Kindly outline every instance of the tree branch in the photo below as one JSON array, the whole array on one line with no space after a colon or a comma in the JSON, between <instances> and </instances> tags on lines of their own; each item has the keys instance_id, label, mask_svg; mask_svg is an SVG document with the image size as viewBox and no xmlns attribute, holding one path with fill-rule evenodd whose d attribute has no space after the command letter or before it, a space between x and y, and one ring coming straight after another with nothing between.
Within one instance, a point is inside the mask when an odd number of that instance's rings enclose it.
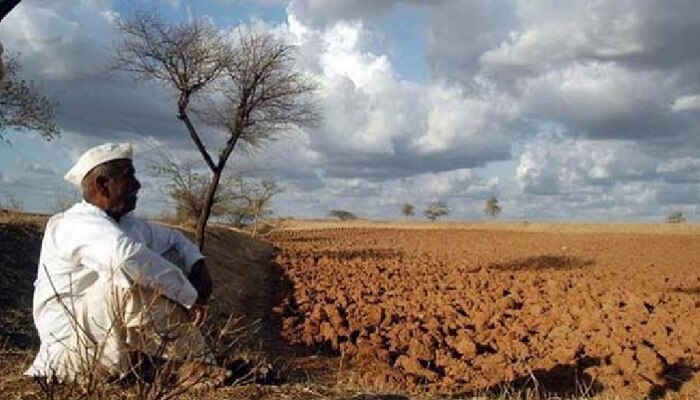
<instances>
[{"instance_id":1,"label":"tree branch","mask_svg":"<svg viewBox=\"0 0 700 400\"><path fill-rule=\"evenodd\" d=\"M207 165L211 170L212 172L216 172L216 167L210 155L206 149L195 129L195 128L187 114L186 110L181 109L178 114L178 119L182 120L185 124L187 128L191 138L204 159Z\"/></svg>"},{"instance_id":2,"label":"tree branch","mask_svg":"<svg viewBox=\"0 0 700 400\"><path fill-rule=\"evenodd\" d=\"M0 0L0 21L4 19L12 10L13 8L21 2L21 0Z\"/></svg>"}]
</instances>

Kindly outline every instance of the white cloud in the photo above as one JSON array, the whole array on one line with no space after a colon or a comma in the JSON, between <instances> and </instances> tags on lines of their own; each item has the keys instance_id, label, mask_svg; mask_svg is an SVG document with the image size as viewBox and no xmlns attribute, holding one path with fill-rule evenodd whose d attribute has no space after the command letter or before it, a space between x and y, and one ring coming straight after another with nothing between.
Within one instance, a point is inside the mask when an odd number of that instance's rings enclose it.
<instances>
[{"instance_id":1,"label":"white cloud","mask_svg":"<svg viewBox=\"0 0 700 400\"><path fill-rule=\"evenodd\" d=\"M324 125L310 133L310 146L323 157L325 172L331 176L339 174L345 176L408 176L427 171L438 171L477 166L489 161L510 157L510 144L505 136L504 126L517 116L517 110L509 99L482 87L470 92L438 82L424 84L406 81L399 78L388 56L370 51L374 33L359 22L347 22L343 21L318 29L303 24L293 13L288 20L289 32L294 35L292 40L299 45L305 67L317 76L322 85Z\"/></svg>"},{"instance_id":2,"label":"white cloud","mask_svg":"<svg viewBox=\"0 0 700 400\"><path fill-rule=\"evenodd\" d=\"M538 194L547 194L570 193L589 186L600 185L610 185L614 183L656 178L658 160L632 142L624 141L579 140L553 137L549 135L541 135L525 147L516 171L516 178L523 191Z\"/></svg>"},{"instance_id":3,"label":"white cloud","mask_svg":"<svg viewBox=\"0 0 700 400\"><path fill-rule=\"evenodd\" d=\"M700 111L700 95L687 95L676 98L671 107L672 111L677 112Z\"/></svg>"},{"instance_id":4,"label":"white cloud","mask_svg":"<svg viewBox=\"0 0 700 400\"><path fill-rule=\"evenodd\" d=\"M630 141L594 140L572 139L550 134L542 134L524 148L516 172L516 179L529 205L520 207L519 215L564 215L565 210L577 209L577 219L593 218L597 219L604 218L612 219L629 218L659 219L663 214L662 207L680 208L695 204L700 200L698 189L700 157L669 157L665 159L658 156L660 149L646 146Z\"/></svg>"},{"instance_id":5,"label":"white cloud","mask_svg":"<svg viewBox=\"0 0 700 400\"><path fill-rule=\"evenodd\" d=\"M593 1L575 2L546 1L518 1L516 6L521 28L510 32L510 37L495 48L485 52L480 59L481 63L491 68L509 68L535 71L546 69L555 65L578 60L624 57L640 53L644 50L644 46L638 34L640 21L639 17L620 2Z\"/></svg>"},{"instance_id":6,"label":"white cloud","mask_svg":"<svg viewBox=\"0 0 700 400\"><path fill-rule=\"evenodd\" d=\"M412 145L419 154L426 154L443 152L456 147L476 149L482 149L486 151L491 147L508 146L504 133L503 125L517 117L518 113L517 108L510 99L505 96L498 98L488 95L481 97L467 95L457 87L447 87L438 84L431 87L428 94L428 112L425 131L413 141Z\"/></svg>"},{"instance_id":7,"label":"white cloud","mask_svg":"<svg viewBox=\"0 0 700 400\"><path fill-rule=\"evenodd\" d=\"M525 113L545 120L556 121L567 127L572 132L576 133L580 132L595 138L649 138L668 132L672 122L665 111L667 94L663 92L673 85L662 73L654 71L636 71L625 69L614 63L591 62L584 64L574 64L547 72L522 81L522 94L520 98Z\"/></svg>"}]
</instances>

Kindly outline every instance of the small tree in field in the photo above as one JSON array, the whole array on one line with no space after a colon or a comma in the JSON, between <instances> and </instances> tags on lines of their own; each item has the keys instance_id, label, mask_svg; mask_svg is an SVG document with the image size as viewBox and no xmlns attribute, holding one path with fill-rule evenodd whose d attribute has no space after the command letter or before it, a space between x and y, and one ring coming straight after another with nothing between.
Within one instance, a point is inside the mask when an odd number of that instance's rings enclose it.
<instances>
[{"instance_id":1,"label":"small tree in field","mask_svg":"<svg viewBox=\"0 0 700 400\"><path fill-rule=\"evenodd\" d=\"M318 112L313 97L317 85L295 67L295 48L269 33L252 30L240 30L234 42L208 23L198 20L171 25L155 14L139 10L129 17L118 22L122 37L115 51L115 68L128 72L137 79L153 80L172 90L177 95L176 116L183 124L211 173L198 217L196 233L200 250L204 247L206 225L210 216L228 159L239 141L257 146L295 128L312 125L318 120ZM202 139L201 132L206 130L225 134L226 140L214 158ZM198 105L196 114L201 122L197 127L191 116L194 101Z\"/></svg>"},{"instance_id":2,"label":"small tree in field","mask_svg":"<svg viewBox=\"0 0 700 400\"><path fill-rule=\"evenodd\" d=\"M406 219L410 217L415 215L415 208L412 204L406 203L402 206L401 211L402 213Z\"/></svg>"},{"instance_id":3,"label":"small tree in field","mask_svg":"<svg viewBox=\"0 0 700 400\"><path fill-rule=\"evenodd\" d=\"M488 216L495 219L501 213L502 209L496 197L492 196L487 199L484 210L484 213Z\"/></svg>"},{"instance_id":4,"label":"small tree in field","mask_svg":"<svg viewBox=\"0 0 700 400\"><path fill-rule=\"evenodd\" d=\"M193 161L180 162L164 149L154 147L160 158L150 167L155 176L164 181L163 190L165 195L169 196L175 204L176 219L181 222L192 224L196 223L204 207L205 194L209 185L209 180L206 175L196 170L197 162ZM230 189L236 179L233 175L222 176L220 187L212 203L211 215L215 217L224 215L229 208L228 204L234 197Z\"/></svg>"},{"instance_id":5,"label":"small tree in field","mask_svg":"<svg viewBox=\"0 0 700 400\"><path fill-rule=\"evenodd\" d=\"M14 213L18 213L22 212L23 208L22 203L18 198L11 194L7 194L4 201L0 199L0 211L3 212Z\"/></svg>"},{"instance_id":6,"label":"small tree in field","mask_svg":"<svg viewBox=\"0 0 700 400\"><path fill-rule=\"evenodd\" d=\"M430 203L424 211L424 216L431 221L434 221L439 218L445 216L449 214L449 210L446 204L440 200L436 202Z\"/></svg>"},{"instance_id":7,"label":"small tree in field","mask_svg":"<svg viewBox=\"0 0 700 400\"><path fill-rule=\"evenodd\" d=\"M683 212L679 210L676 210L669 213L665 220L666 220L667 223L682 223L686 222L686 218L683 213Z\"/></svg>"},{"instance_id":8,"label":"small tree in field","mask_svg":"<svg viewBox=\"0 0 700 400\"><path fill-rule=\"evenodd\" d=\"M249 220L253 226L251 234L256 237L260 219L273 214L270 208L272 197L283 191L275 181L267 179L259 179L239 178L233 185L233 200L230 204L226 213L229 215L229 219L237 226L242 226L245 220Z\"/></svg>"},{"instance_id":9,"label":"small tree in field","mask_svg":"<svg viewBox=\"0 0 700 400\"><path fill-rule=\"evenodd\" d=\"M345 210L341 210L333 209L335 210L330 210L328 214L331 217L336 218L342 221L356 220L357 216L353 213Z\"/></svg>"}]
</instances>

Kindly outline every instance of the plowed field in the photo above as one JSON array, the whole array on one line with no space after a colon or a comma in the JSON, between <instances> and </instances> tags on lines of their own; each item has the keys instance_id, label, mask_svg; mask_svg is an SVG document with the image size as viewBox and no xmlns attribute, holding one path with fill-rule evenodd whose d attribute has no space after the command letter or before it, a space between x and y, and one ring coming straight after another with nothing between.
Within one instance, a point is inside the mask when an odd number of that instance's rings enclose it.
<instances>
[{"instance_id":1,"label":"plowed field","mask_svg":"<svg viewBox=\"0 0 700 400\"><path fill-rule=\"evenodd\" d=\"M284 339L342 357L350 368L379 384L408 390L441 393L484 393L506 385L516 388L533 385L550 393L569 394L583 391L593 395L604 390L655 397L673 393L695 397L700 395L700 236L696 234L607 232L544 231L536 232L489 229L412 229L365 227L281 231L271 237L278 249L276 259L289 282L286 300L276 310L282 321Z\"/></svg>"}]
</instances>

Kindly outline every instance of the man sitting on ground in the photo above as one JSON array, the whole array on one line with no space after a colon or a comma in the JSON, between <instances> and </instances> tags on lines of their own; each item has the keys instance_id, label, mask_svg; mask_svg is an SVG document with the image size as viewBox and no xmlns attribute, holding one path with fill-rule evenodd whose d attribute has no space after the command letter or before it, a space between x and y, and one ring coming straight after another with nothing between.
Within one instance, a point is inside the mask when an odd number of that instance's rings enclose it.
<instances>
[{"instance_id":1,"label":"man sitting on ground","mask_svg":"<svg viewBox=\"0 0 700 400\"><path fill-rule=\"evenodd\" d=\"M107 143L88 150L64 178L81 188L84 200L67 210L52 217L47 224L42 244L33 302L33 316L41 341L40 351L25 375L63 379L79 379L86 374L97 371L119 376L127 373L133 366L130 359L133 354L156 352L164 337L170 344L170 357L185 355L206 359L208 353L204 340L196 326L197 320L201 321L212 290L212 283L204 258L198 249L178 231L151 223L129 213L135 209L140 182L135 177L131 145Z\"/></svg>"}]
</instances>

